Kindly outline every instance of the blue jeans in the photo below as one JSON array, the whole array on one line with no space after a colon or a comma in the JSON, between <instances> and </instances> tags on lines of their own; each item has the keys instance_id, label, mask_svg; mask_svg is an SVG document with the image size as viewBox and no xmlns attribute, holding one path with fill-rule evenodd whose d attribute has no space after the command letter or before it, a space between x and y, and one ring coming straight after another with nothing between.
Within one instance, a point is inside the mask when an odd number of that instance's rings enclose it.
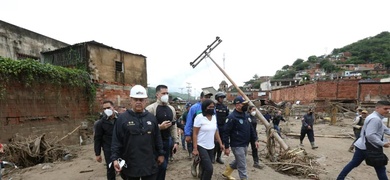
<instances>
[{"instance_id":1,"label":"blue jeans","mask_svg":"<svg viewBox=\"0 0 390 180\"><path fill-rule=\"evenodd\" d=\"M358 149L360 148L355 147L355 151L352 159L343 169L340 173L337 178L337 180L344 180L350 171L356 167L358 167L366 157L366 151L364 150ZM388 178L386 172L386 167L384 166L380 166L378 167L374 167L377 175L378 179L383 180L388 180Z\"/></svg>"},{"instance_id":2,"label":"blue jeans","mask_svg":"<svg viewBox=\"0 0 390 180\"><path fill-rule=\"evenodd\" d=\"M165 152L164 158L164 162L159 166L159 172L158 170L157 180L165 180L166 172L168 164L168 160L170 152L168 152L172 150L172 138L167 139L169 140L163 140L163 149Z\"/></svg>"},{"instance_id":3,"label":"blue jeans","mask_svg":"<svg viewBox=\"0 0 390 180\"><path fill-rule=\"evenodd\" d=\"M281 137L280 133L280 129L278 125L274 125L274 128L277 132L280 137Z\"/></svg>"},{"instance_id":4,"label":"blue jeans","mask_svg":"<svg viewBox=\"0 0 390 180\"><path fill-rule=\"evenodd\" d=\"M183 150L187 149L186 148L185 139L184 133L182 136L181 134L181 141Z\"/></svg>"}]
</instances>

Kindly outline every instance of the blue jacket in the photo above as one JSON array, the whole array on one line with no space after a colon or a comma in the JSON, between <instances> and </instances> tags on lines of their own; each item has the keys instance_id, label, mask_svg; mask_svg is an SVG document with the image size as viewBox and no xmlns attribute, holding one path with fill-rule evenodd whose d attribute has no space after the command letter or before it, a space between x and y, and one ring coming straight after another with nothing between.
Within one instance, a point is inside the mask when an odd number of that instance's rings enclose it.
<instances>
[{"instance_id":1,"label":"blue jacket","mask_svg":"<svg viewBox=\"0 0 390 180\"><path fill-rule=\"evenodd\" d=\"M258 140L257 134L254 129L249 120L249 116L245 113L236 111L236 109L234 109L234 111L227 117L227 121L224 127L223 140L223 142L225 146L225 148L234 147L244 147L248 146L249 142L254 142Z\"/></svg>"},{"instance_id":2,"label":"blue jacket","mask_svg":"<svg viewBox=\"0 0 390 180\"><path fill-rule=\"evenodd\" d=\"M198 102L192 106L191 107L187 115L185 127L184 131L184 135L187 136L192 136L193 122L196 115L201 113L202 112L201 105L202 104L200 101Z\"/></svg>"}]
</instances>

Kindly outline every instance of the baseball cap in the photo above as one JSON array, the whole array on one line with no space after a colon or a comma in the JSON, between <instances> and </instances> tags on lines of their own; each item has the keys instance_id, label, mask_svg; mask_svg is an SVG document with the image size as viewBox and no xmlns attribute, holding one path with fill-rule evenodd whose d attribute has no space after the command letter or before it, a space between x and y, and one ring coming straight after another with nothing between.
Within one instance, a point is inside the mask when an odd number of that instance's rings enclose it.
<instances>
[{"instance_id":1,"label":"baseball cap","mask_svg":"<svg viewBox=\"0 0 390 180\"><path fill-rule=\"evenodd\" d=\"M242 96L238 96L234 99L233 104L248 103L248 101L246 101Z\"/></svg>"},{"instance_id":2,"label":"baseball cap","mask_svg":"<svg viewBox=\"0 0 390 180\"><path fill-rule=\"evenodd\" d=\"M368 114L368 111L366 110L362 110L362 113Z\"/></svg>"},{"instance_id":3,"label":"baseball cap","mask_svg":"<svg viewBox=\"0 0 390 180\"><path fill-rule=\"evenodd\" d=\"M192 106L193 105L189 102L187 102L185 106L187 108Z\"/></svg>"},{"instance_id":4,"label":"baseball cap","mask_svg":"<svg viewBox=\"0 0 390 180\"><path fill-rule=\"evenodd\" d=\"M380 105L390 106L390 102L385 100L380 100L382 101L378 101L377 104Z\"/></svg>"},{"instance_id":5,"label":"baseball cap","mask_svg":"<svg viewBox=\"0 0 390 180\"><path fill-rule=\"evenodd\" d=\"M213 96L212 95L214 94L212 93L206 89L202 91L200 96L203 97L207 95Z\"/></svg>"}]
</instances>

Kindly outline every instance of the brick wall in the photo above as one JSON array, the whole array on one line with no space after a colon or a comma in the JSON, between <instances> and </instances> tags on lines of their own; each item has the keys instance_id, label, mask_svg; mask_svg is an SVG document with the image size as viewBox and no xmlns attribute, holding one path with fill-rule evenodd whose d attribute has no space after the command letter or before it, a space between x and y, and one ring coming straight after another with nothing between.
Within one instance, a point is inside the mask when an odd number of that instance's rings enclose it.
<instances>
[{"instance_id":1,"label":"brick wall","mask_svg":"<svg viewBox=\"0 0 390 180\"><path fill-rule=\"evenodd\" d=\"M319 101L328 100L356 100L358 91L358 79L353 79L349 80L327 81L319 81L315 83L280 89L272 90L271 95L272 93L272 100L276 102L285 101L295 101L299 100L301 103L306 104L316 101L321 100ZM382 94L385 92L382 90Z\"/></svg>"},{"instance_id":2,"label":"brick wall","mask_svg":"<svg viewBox=\"0 0 390 180\"><path fill-rule=\"evenodd\" d=\"M112 101L113 102L115 107L120 106L124 106L127 108L131 107L130 106L130 96L129 98L130 93L131 85L121 85L117 83L113 83L101 82L98 87L97 90L94 112L100 112L103 110L101 109L103 101L108 100Z\"/></svg>"},{"instance_id":3,"label":"brick wall","mask_svg":"<svg viewBox=\"0 0 390 180\"><path fill-rule=\"evenodd\" d=\"M375 102L382 99L386 98L389 99L390 97L390 83L369 83L365 84L360 84L360 89L359 100L362 101L371 102Z\"/></svg>"},{"instance_id":4,"label":"brick wall","mask_svg":"<svg viewBox=\"0 0 390 180\"><path fill-rule=\"evenodd\" d=\"M0 136L3 142L17 133L20 135L27 137L31 135L40 135L44 133L46 134L48 139L61 138L81 124L89 114L88 102L84 93L86 89L80 88L74 88L65 86L39 85L34 85L31 87L26 87L17 83L7 85L5 98L0 101ZM75 142L79 141L78 133L74 133L73 135L65 139L64 143Z\"/></svg>"}]
</instances>

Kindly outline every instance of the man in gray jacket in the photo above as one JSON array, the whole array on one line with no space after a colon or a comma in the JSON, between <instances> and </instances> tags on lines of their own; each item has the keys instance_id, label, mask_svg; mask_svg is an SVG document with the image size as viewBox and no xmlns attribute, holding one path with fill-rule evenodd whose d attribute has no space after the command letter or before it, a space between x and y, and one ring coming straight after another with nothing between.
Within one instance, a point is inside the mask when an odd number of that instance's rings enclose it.
<instances>
[{"instance_id":1,"label":"man in gray jacket","mask_svg":"<svg viewBox=\"0 0 390 180\"><path fill-rule=\"evenodd\" d=\"M390 144L384 136L384 134L390 135L390 129L385 126L382 121L385 115L389 113L390 107L390 101L378 101L375 108L375 111L368 116L365 121L363 127L361 131L360 138L354 143L355 147L355 152L352 159L343 169L340 173L337 178L339 180L345 179L345 178L352 169L359 166L364 159L365 161L367 148L366 145L366 141L376 148L381 149L384 147L386 148L390 147ZM386 172L386 168L384 164L383 166L376 166L374 167L377 174L378 179L384 180L388 179Z\"/></svg>"}]
</instances>

